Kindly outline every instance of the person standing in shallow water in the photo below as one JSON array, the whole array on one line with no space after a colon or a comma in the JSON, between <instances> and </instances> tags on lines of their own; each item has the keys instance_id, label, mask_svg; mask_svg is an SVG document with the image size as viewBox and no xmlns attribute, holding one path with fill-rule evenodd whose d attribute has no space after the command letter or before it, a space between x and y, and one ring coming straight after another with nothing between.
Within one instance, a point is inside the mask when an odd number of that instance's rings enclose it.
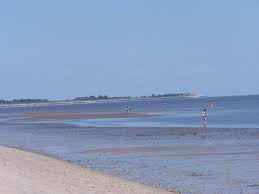
<instances>
[{"instance_id":1,"label":"person standing in shallow water","mask_svg":"<svg viewBox=\"0 0 259 194\"><path fill-rule=\"evenodd\" d=\"M206 128L206 121L207 117L206 112L206 108L204 108L201 114L202 116L202 120L203 128Z\"/></svg>"},{"instance_id":2,"label":"person standing in shallow water","mask_svg":"<svg viewBox=\"0 0 259 194\"><path fill-rule=\"evenodd\" d=\"M131 112L132 110L131 106L130 105L126 105L125 111L127 112Z\"/></svg>"}]
</instances>

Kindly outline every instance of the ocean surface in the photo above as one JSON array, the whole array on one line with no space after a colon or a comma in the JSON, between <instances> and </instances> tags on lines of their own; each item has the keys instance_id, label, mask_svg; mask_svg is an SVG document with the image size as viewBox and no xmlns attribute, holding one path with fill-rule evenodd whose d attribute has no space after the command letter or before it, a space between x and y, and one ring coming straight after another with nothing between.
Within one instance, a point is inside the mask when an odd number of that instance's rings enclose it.
<instances>
[{"instance_id":1,"label":"ocean surface","mask_svg":"<svg viewBox=\"0 0 259 194\"><path fill-rule=\"evenodd\" d=\"M98 171L151 185L158 185L166 189L171 188L178 190L185 194L205 194L209 193L216 194L259 193L259 96L235 96L237 97L186 98L151 99L147 100L133 100L126 102L118 102L66 105L7 108L0 108L0 145L9 146L44 154L84 166ZM124 113L126 105L130 105L134 112L154 115L156 116L145 118L117 119L94 119L46 120L16 120L26 113L37 112L64 112L87 113ZM201 129L201 110L207 107L208 129ZM209 102L213 102L213 107L209 107Z\"/></svg>"},{"instance_id":2,"label":"ocean surface","mask_svg":"<svg viewBox=\"0 0 259 194\"><path fill-rule=\"evenodd\" d=\"M157 98L159 99L132 100L125 102L93 103L89 104L59 105L51 106L31 107L0 109L0 120L5 120L13 116L30 112L66 112L89 113L118 113L125 112L125 107L130 104L133 112L150 114L155 116L147 118L111 119L82 119L66 120L62 122L76 124L82 126L87 126L112 127L116 126L145 127L201 127L201 113L202 109L207 108L207 127L211 128L215 127L232 128L259 128L259 95L255 95L253 96L243 96L221 97L213 97L209 98L205 97L197 98L169 98L165 99ZM214 105L210 106L210 101Z\"/></svg>"}]
</instances>

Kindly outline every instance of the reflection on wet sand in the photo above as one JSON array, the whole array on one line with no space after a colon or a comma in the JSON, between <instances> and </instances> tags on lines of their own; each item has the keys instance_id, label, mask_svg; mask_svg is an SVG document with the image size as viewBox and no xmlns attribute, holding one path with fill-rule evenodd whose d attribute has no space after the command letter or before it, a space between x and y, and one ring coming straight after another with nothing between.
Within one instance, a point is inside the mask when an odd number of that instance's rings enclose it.
<instances>
[{"instance_id":1,"label":"reflection on wet sand","mask_svg":"<svg viewBox=\"0 0 259 194\"><path fill-rule=\"evenodd\" d=\"M221 153L196 153L180 154L171 154L159 155L162 157L186 157L199 156L197 157L202 156L225 156L230 155L228 156L234 155L232 156L237 155L244 155L259 154L259 152L252 151L249 151L245 152L229 152L223 153L225 152Z\"/></svg>"},{"instance_id":2,"label":"reflection on wet sand","mask_svg":"<svg viewBox=\"0 0 259 194\"><path fill-rule=\"evenodd\" d=\"M130 153L147 152L154 152L167 151L182 150L186 150L195 149L195 146L177 146L173 147L174 146L170 147L124 147L108 148L104 148L92 150L88 150L82 153L89 153L93 152L106 153L125 154ZM201 147L196 147L196 149L201 149Z\"/></svg>"}]
</instances>

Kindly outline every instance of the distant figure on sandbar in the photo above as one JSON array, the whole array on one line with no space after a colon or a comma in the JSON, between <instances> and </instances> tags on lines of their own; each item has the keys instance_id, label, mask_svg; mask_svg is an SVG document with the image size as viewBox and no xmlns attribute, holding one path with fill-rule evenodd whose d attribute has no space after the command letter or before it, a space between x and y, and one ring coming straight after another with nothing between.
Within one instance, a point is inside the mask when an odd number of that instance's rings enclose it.
<instances>
[{"instance_id":1,"label":"distant figure on sandbar","mask_svg":"<svg viewBox=\"0 0 259 194\"><path fill-rule=\"evenodd\" d=\"M206 113L206 109L205 107L201 113L202 117L202 120L203 128L206 128L207 121L206 123L207 116Z\"/></svg>"},{"instance_id":2,"label":"distant figure on sandbar","mask_svg":"<svg viewBox=\"0 0 259 194\"><path fill-rule=\"evenodd\" d=\"M208 106L211 108L213 108L214 104L212 103L214 102L210 100L208 103Z\"/></svg>"},{"instance_id":3,"label":"distant figure on sandbar","mask_svg":"<svg viewBox=\"0 0 259 194\"><path fill-rule=\"evenodd\" d=\"M167 105L166 102L162 102L162 106L166 106Z\"/></svg>"}]
</instances>

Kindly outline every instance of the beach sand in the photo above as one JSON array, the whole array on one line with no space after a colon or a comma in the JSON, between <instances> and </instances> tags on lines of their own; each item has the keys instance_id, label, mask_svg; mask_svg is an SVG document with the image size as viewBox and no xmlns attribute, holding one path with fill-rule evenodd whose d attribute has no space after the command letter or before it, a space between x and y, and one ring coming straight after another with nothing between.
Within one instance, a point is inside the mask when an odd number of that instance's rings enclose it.
<instances>
[{"instance_id":1,"label":"beach sand","mask_svg":"<svg viewBox=\"0 0 259 194\"><path fill-rule=\"evenodd\" d=\"M129 194L139 193L142 194L148 193L150 194L175 193L177 192L163 190L159 188L151 187L134 182L129 181L116 177L106 175L84 168L80 166L71 164L67 162L41 155L21 150L0 146L0 193L9 194L20 194L24 193L29 194L48 193L55 194L76 193L74 194L96 193L100 194L104 193Z\"/></svg>"}]
</instances>

